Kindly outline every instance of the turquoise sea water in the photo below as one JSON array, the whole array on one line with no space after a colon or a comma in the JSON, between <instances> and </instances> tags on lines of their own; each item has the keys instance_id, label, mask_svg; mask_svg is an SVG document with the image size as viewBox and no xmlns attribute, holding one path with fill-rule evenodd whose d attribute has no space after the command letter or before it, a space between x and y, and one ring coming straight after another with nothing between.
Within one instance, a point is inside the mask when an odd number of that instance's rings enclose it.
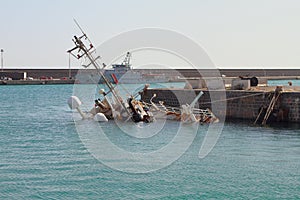
<instances>
[{"instance_id":1,"label":"turquoise sea water","mask_svg":"<svg viewBox=\"0 0 300 200\"><path fill-rule=\"evenodd\" d=\"M300 199L300 128L296 125L266 127L252 126L250 122L226 122L221 135L216 145L208 156L203 159L198 158L199 150L204 138L207 129L206 125L200 126L190 147L180 158L170 165L162 169L150 173L138 174L123 172L112 169L93 157L81 140L72 117L72 113L65 102L72 93L73 85L35 85L33 86L0 86L0 95L0 199L255 199ZM91 121L81 121L89 127L98 125L105 130L109 139L122 148L131 151L150 152L165 145L174 137L174 131L179 125L175 122L166 122L163 133L147 138L136 138L123 133L115 123L111 122L103 124ZM146 127L130 123L124 127L133 131L139 130L143 131Z\"/></svg>"},{"instance_id":2,"label":"turquoise sea water","mask_svg":"<svg viewBox=\"0 0 300 200\"><path fill-rule=\"evenodd\" d=\"M288 82L292 82L292 85L295 86L300 86L300 80L269 80L268 83L268 85L272 86L273 85L283 85L287 86L288 84Z\"/></svg>"}]
</instances>

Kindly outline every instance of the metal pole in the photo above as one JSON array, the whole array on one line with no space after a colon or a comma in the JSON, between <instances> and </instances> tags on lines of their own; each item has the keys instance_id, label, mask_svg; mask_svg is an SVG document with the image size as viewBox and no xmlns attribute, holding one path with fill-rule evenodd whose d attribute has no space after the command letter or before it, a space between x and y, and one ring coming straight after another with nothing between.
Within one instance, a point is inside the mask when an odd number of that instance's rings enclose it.
<instances>
[{"instance_id":1,"label":"metal pole","mask_svg":"<svg viewBox=\"0 0 300 200\"><path fill-rule=\"evenodd\" d=\"M4 50L2 48L1 50L1 70L3 73L3 54Z\"/></svg>"},{"instance_id":2,"label":"metal pole","mask_svg":"<svg viewBox=\"0 0 300 200\"><path fill-rule=\"evenodd\" d=\"M69 77L71 80L71 65L70 52L69 55Z\"/></svg>"}]
</instances>

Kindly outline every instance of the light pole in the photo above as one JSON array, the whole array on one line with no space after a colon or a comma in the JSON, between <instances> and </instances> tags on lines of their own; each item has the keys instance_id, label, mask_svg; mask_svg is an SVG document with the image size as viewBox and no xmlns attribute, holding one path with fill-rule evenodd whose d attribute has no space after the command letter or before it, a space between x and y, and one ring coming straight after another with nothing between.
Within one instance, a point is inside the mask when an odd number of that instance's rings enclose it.
<instances>
[{"instance_id":1,"label":"light pole","mask_svg":"<svg viewBox=\"0 0 300 200\"><path fill-rule=\"evenodd\" d=\"M3 55L4 51L5 50L1 49L1 70L3 73Z\"/></svg>"}]
</instances>

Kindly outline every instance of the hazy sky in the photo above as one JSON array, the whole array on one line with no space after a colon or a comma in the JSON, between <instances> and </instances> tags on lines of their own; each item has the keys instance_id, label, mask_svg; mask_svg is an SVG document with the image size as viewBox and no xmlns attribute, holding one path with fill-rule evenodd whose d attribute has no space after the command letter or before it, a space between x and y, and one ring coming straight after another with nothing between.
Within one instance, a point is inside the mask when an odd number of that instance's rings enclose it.
<instances>
[{"instance_id":1,"label":"hazy sky","mask_svg":"<svg viewBox=\"0 0 300 200\"><path fill-rule=\"evenodd\" d=\"M193 39L205 49L215 64L220 68L229 67L260 67L264 68L271 67L300 67L300 0L294 0L176 0L153 0L149 1L135 0L118 1L110 0L104 1L96 0L0 0L0 48L4 49L4 65L8 67L62 67L68 65L68 57L66 51L73 46L71 40L74 34L80 33L72 20L76 18L96 45L121 32L144 27L158 27L177 31Z\"/></svg>"}]
</instances>

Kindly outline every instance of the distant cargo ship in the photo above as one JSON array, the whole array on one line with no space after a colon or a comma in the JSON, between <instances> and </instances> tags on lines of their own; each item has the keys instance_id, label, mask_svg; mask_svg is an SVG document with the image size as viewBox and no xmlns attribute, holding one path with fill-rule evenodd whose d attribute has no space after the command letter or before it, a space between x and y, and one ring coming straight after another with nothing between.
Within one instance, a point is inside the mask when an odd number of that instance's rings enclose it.
<instances>
[{"instance_id":1,"label":"distant cargo ship","mask_svg":"<svg viewBox=\"0 0 300 200\"><path fill-rule=\"evenodd\" d=\"M133 83L159 83L168 82L171 80L163 74L142 73L131 68L130 60L131 56L130 52L127 52L126 56L124 60L121 64L114 64L112 65L112 69L106 69L104 72L105 77L111 82L116 83L123 83L128 84ZM104 83L104 79L100 79L98 83Z\"/></svg>"},{"instance_id":2,"label":"distant cargo ship","mask_svg":"<svg viewBox=\"0 0 300 200\"><path fill-rule=\"evenodd\" d=\"M128 51L124 60L121 64L114 64L113 63L112 68L107 68L106 70L105 65L101 70L107 80L112 83L134 84L159 83L163 83L172 81L171 76L167 76L163 73L160 74L148 72L142 72L131 68L130 59L131 55ZM94 70L90 70L84 69L86 70L81 70L77 72L76 79L76 83L85 84L97 84L97 83L101 84L105 83L105 82L101 76Z\"/></svg>"}]
</instances>

